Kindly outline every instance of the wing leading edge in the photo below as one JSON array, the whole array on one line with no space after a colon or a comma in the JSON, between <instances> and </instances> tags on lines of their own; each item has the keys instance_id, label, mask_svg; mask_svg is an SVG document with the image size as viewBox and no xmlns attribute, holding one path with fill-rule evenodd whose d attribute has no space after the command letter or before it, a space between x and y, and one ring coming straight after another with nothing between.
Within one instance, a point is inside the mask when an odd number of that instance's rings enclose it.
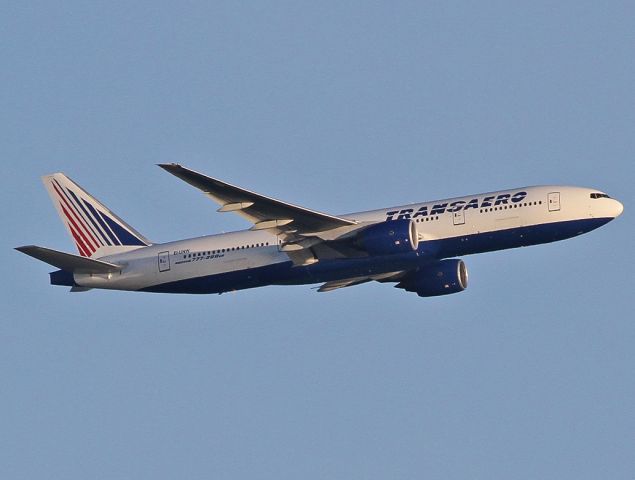
<instances>
[{"instance_id":1,"label":"wing leading edge","mask_svg":"<svg viewBox=\"0 0 635 480\"><path fill-rule=\"evenodd\" d=\"M254 224L252 230L273 229L279 233L290 233L300 235L306 235L356 225L355 221L308 209L262 195L227 183L191 170L175 163L171 164L159 164L160 167L200 190L220 205L219 212L234 212Z\"/></svg>"}]
</instances>

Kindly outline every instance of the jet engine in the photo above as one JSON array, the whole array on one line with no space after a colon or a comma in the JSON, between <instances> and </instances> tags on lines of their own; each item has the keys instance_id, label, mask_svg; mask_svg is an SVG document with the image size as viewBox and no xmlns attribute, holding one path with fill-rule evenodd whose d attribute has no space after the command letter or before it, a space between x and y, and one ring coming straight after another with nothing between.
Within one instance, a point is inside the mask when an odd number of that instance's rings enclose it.
<instances>
[{"instance_id":1,"label":"jet engine","mask_svg":"<svg viewBox=\"0 0 635 480\"><path fill-rule=\"evenodd\" d=\"M459 259L449 259L447 260L442 260L433 264L422 267L417 271L402 280L402 281L395 286L404 290L416 293L421 297L428 297L445 295L460 292L467 288L468 282L468 273L465 263Z\"/></svg>"},{"instance_id":2,"label":"jet engine","mask_svg":"<svg viewBox=\"0 0 635 480\"><path fill-rule=\"evenodd\" d=\"M362 230L357 236L355 241L355 245L373 255L387 255L399 253L406 253L417 249L419 243L414 220L403 219L384 222L370 226Z\"/></svg>"}]
</instances>

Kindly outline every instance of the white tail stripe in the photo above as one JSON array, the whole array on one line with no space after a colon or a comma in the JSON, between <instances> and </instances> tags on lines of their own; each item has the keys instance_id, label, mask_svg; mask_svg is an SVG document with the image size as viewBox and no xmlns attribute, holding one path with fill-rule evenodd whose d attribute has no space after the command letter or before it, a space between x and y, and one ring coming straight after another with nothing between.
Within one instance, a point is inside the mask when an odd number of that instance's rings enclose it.
<instances>
[{"instance_id":1,"label":"white tail stripe","mask_svg":"<svg viewBox=\"0 0 635 480\"><path fill-rule=\"evenodd\" d=\"M74 238L82 244L84 248L91 255L97 250L98 246L97 242L87 230L87 228L82 220L77 215L74 210L57 187L56 185L53 185L54 188L61 201L60 204L61 209L68 221L75 228L72 232ZM65 203L68 211L64 206Z\"/></svg>"},{"instance_id":2,"label":"white tail stripe","mask_svg":"<svg viewBox=\"0 0 635 480\"><path fill-rule=\"evenodd\" d=\"M54 181L58 185L53 187L63 203L60 203L61 208L65 213L69 221L72 222L75 227L76 231L84 241L85 245L89 248L91 255L99 246L98 239L97 241L89 229L85 220L74 206L71 200L59 183ZM77 221L77 223L75 223L65 210L64 205L65 203L66 205Z\"/></svg>"},{"instance_id":3,"label":"white tail stripe","mask_svg":"<svg viewBox=\"0 0 635 480\"><path fill-rule=\"evenodd\" d=\"M101 231L99 234L92 228L91 223L93 223L89 216L87 219L86 212L79 200L72 190L66 189L61 186L56 180L55 182L63 193L65 194L71 205L75 209L75 213L80 216L83 221L83 227L88 229L92 233L96 243L97 243L97 247L104 246L104 243L101 237Z\"/></svg>"},{"instance_id":4,"label":"white tail stripe","mask_svg":"<svg viewBox=\"0 0 635 480\"><path fill-rule=\"evenodd\" d=\"M82 256L93 256L99 254L103 255L112 250L102 250L124 247L128 249L147 245L151 243L105 206L69 178L60 172L42 177L43 181L63 223Z\"/></svg>"},{"instance_id":5,"label":"white tail stripe","mask_svg":"<svg viewBox=\"0 0 635 480\"><path fill-rule=\"evenodd\" d=\"M87 206L92 208L95 212L95 215L99 216L99 222L108 235L112 241L114 245L121 245L122 243L113 230L108 226L107 222L103 222L103 217L100 211L96 207L91 205L86 199L80 198ZM71 189L67 189L68 193L73 197L79 202L80 200L74 193ZM84 215L77 211L78 215L80 215L88 225L88 222ZM54 181L60 188L62 192L67 193L55 179ZM100 229L100 236L105 237L104 233ZM109 242L102 242L101 245L110 244ZM89 221L93 219L89 217Z\"/></svg>"},{"instance_id":6,"label":"white tail stripe","mask_svg":"<svg viewBox=\"0 0 635 480\"><path fill-rule=\"evenodd\" d=\"M97 239L101 246L109 245L109 241L105 240L104 235L98 227L86 209L81 203L82 199L81 196L77 195L71 190L62 188L60 184L56 181L55 181L60 187L64 193L68 193L67 197L76 208L77 213L82 217L94 235Z\"/></svg>"},{"instance_id":7,"label":"white tail stripe","mask_svg":"<svg viewBox=\"0 0 635 480\"><path fill-rule=\"evenodd\" d=\"M90 211L92 215L101 227L100 231L103 232L104 237L109 245L117 245L121 244L118 242L116 237L109 227L107 225L96 206L93 206L89 201L82 199L82 200L86 206Z\"/></svg>"}]
</instances>

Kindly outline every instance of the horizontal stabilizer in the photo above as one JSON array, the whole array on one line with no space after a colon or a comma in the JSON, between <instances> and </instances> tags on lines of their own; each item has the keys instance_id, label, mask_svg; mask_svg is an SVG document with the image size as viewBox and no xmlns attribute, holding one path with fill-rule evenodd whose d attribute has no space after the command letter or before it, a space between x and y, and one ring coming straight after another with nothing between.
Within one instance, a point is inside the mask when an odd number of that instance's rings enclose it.
<instances>
[{"instance_id":1,"label":"horizontal stabilizer","mask_svg":"<svg viewBox=\"0 0 635 480\"><path fill-rule=\"evenodd\" d=\"M15 248L19 251L51 265L65 271L76 273L90 273L101 274L120 271L122 266L77 255L71 254L33 245L29 245Z\"/></svg>"},{"instance_id":2,"label":"horizontal stabilizer","mask_svg":"<svg viewBox=\"0 0 635 480\"><path fill-rule=\"evenodd\" d=\"M82 292L86 292L92 290L91 288L87 287L73 286L70 290L70 292L75 293Z\"/></svg>"},{"instance_id":3,"label":"horizontal stabilizer","mask_svg":"<svg viewBox=\"0 0 635 480\"><path fill-rule=\"evenodd\" d=\"M377 274L366 276L355 277L326 282L318 288L317 292L329 292L341 288L359 285L370 281L387 282L394 281L403 276L404 272L402 271L398 271L394 272L389 272L381 274Z\"/></svg>"},{"instance_id":4,"label":"horizontal stabilizer","mask_svg":"<svg viewBox=\"0 0 635 480\"><path fill-rule=\"evenodd\" d=\"M318 288L317 292L327 292L346 287L353 286L372 281L372 278L368 277L356 277L352 278L333 281L327 282Z\"/></svg>"}]
</instances>

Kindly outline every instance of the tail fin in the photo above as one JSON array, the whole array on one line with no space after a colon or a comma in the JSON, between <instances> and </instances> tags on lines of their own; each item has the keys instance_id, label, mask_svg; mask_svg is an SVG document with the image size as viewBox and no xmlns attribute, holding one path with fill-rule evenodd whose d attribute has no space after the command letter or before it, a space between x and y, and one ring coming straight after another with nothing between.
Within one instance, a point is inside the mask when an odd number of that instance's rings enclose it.
<instances>
[{"instance_id":1,"label":"tail fin","mask_svg":"<svg viewBox=\"0 0 635 480\"><path fill-rule=\"evenodd\" d=\"M139 233L63 173L56 173L49 175L43 176L42 180L62 221L75 244L81 256L92 257L97 253L106 254L118 249L111 247L132 246L145 246L152 243Z\"/></svg>"}]
</instances>

